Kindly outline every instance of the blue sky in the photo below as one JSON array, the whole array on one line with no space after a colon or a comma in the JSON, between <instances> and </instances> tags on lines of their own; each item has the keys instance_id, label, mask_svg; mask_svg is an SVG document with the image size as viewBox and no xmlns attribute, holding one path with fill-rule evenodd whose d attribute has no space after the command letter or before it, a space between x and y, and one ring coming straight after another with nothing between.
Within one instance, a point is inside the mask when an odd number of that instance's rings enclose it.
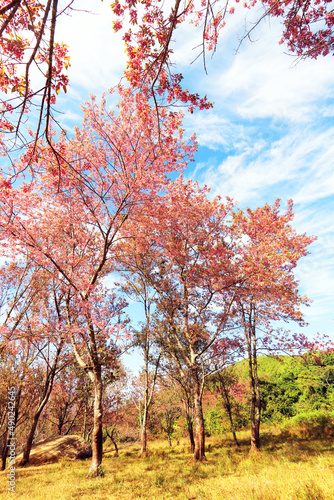
<instances>
[{"instance_id":1,"label":"blue sky","mask_svg":"<svg viewBox=\"0 0 334 500\"><path fill-rule=\"evenodd\" d=\"M294 226L299 232L317 236L318 240L310 246L311 255L302 260L296 271L300 284L300 290L313 300L312 306L305 310L305 317L310 325L307 330L311 336L317 332L328 334L334 340L334 313L333 308L334 284L334 58L330 56L317 60L297 61L286 53L286 48L278 43L281 36L281 27L278 21L264 21L253 34L254 42L244 41L236 54L239 36L243 34L245 14L250 27L259 13L241 9L241 13L230 17L221 37L218 49L213 58L208 53L207 60L208 76L204 72L201 58L189 65L198 53L192 49L200 42L201 32L190 25L177 30L174 58L177 70L185 75L185 86L192 91L207 95L214 104L213 110L186 115L184 123L187 135L196 132L199 147L195 163L190 165L186 172L186 177L196 179L201 185L205 183L212 189L212 195L229 196L235 199L241 208L261 206L281 198L283 207L290 197L295 203L295 217ZM96 16L81 12L62 20L57 29L56 37L68 44L71 58L70 87L66 96L59 96L57 108L64 113L61 120L68 131L81 122L80 104L87 100L91 93L100 96L102 92L117 84L124 68L125 58L121 35L113 33L111 12L108 2L81 0L80 7L96 11Z\"/></svg>"}]
</instances>

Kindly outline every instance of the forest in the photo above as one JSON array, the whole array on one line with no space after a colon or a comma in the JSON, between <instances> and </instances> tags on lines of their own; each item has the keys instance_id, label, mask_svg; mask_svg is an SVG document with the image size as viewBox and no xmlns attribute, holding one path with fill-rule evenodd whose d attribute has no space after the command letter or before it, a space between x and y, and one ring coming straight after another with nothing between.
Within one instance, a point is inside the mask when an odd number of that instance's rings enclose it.
<instances>
[{"instance_id":1,"label":"forest","mask_svg":"<svg viewBox=\"0 0 334 500\"><path fill-rule=\"evenodd\" d=\"M0 90L2 99L0 121L0 252L0 428L1 480L9 476L9 495L28 471L33 445L62 436L78 435L91 445L92 455L84 477L88 486L92 480L109 481L105 458L125 464L127 456L141 467L160 459L155 478L152 487L168 491L163 469L175 450L193 465L189 473L199 479L211 477L204 467L229 449L223 474L237 475L238 457L254 467L285 443L309 443L309 455L328 458L327 469L334 459L330 443L334 433L334 345L328 335L301 333L306 326L305 311L312 301L302 290L296 266L311 253L316 237L296 229L294 204L291 198L243 208L231 197L214 196L208 187L189 177L189 165L195 162L198 145L195 133L184 129L184 114L204 113L214 107L209 98L183 87L183 74L174 72L173 46L176 29L188 21L202 32L201 56L206 70L206 53L216 51L224 27L237 8L249 10L256 6L256 1L241 6L219 1L190 2L178 0L164 4L153 0L113 2L114 32L122 32L127 62L120 83L82 105L83 118L69 134L55 112L59 95L71 88L66 72L71 64L66 44L55 37L60 16L76 15L75 2L4 0L0 1ZM300 59L316 59L332 53L334 16L330 2L261 1L261 12L254 26L246 29L242 42L264 18L283 19L281 42ZM318 479L306 480L289 498L331 498ZM128 352L140 357L142 369L137 373L130 372L123 360ZM273 492L272 497L246 488L244 494L230 498L288 498ZM210 498L198 489L184 498ZM123 498L146 498L147 492ZM125 477L118 482L129 485L132 481ZM137 318L129 312L136 303ZM122 498L115 490L109 498Z\"/></svg>"}]
</instances>

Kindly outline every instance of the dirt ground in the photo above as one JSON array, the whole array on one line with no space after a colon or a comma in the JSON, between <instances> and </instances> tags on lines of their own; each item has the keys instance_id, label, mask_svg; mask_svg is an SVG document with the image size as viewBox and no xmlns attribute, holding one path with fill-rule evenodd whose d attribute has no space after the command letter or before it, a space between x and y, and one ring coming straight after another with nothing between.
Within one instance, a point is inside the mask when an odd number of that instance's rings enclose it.
<instances>
[{"instance_id":1,"label":"dirt ground","mask_svg":"<svg viewBox=\"0 0 334 500\"><path fill-rule=\"evenodd\" d=\"M34 445L33 446L30 454L29 465L41 465L45 463L51 463L58 462L61 458L76 459L82 459L91 457L92 453L91 446L81 437L73 435L66 436L61 436L55 439L43 441ZM16 459L16 463L19 464L22 457L21 453Z\"/></svg>"}]
</instances>

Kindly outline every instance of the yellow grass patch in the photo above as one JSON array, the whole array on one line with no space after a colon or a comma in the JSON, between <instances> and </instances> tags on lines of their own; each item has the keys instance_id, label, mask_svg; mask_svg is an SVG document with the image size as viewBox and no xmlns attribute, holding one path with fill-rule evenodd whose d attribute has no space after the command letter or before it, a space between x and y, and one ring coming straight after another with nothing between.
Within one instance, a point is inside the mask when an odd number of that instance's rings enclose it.
<instances>
[{"instance_id":1,"label":"yellow grass patch","mask_svg":"<svg viewBox=\"0 0 334 500\"><path fill-rule=\"evenodd\" d=\"M169 448L166 442L149 443L150 450L146 458L138 459L139 445L121 446L119 458L113 457L113 453L105 454L103 462L104 478L86 479L90 461L63 461L38 467L32 466L17 469L16 484L16 493L7 493L6 472L0 473L0 498L11 498L42 500L92 499L97 500L111 499L118 500L161 499L208 500L334 500L334 452L332 439L282 441L278 435L266 434L262 451L255 455L249 455L249 437L244 433L239 434L242 445L239 450L229 438L207 438L207 463L194 463L186 441L182 439L179 445Z\"/></svg>"}]
</instances>

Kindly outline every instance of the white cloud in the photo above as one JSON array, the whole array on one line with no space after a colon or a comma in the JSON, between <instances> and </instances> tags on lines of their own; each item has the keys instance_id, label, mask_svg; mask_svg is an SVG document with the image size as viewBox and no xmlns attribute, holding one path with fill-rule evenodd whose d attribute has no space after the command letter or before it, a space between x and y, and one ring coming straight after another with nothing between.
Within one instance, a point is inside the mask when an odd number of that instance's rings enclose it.
<instances>
[{"instance_id":1,"label":"white cloud","mask_svg":"<svg viewBox=\"0 0 334 500\"><path fill-rule=\"evenodd\" d=\"M247 145L247 140L244 134L244 127L240 124L231 122L229 119L222 117L213 111L201 111L193 114L194 115L185 115L185 126L191 132L195 131L198 144L209 148L213 150L220 150L223 148L225 152L234 149L244 149Z\"/></svg>"},{"instance_id":2,"label":"white cloud","mask_svg":"<svg viewBox=\"0 0 334 500\"><path fill-rule=\"evenodd\" d=\"M88 0L80 0L80 11L73 12L72 16L61 16L57 25L57 39L65 42L69 47L69 54L71 58L71 66L68 73L71 88L81 89L87 92L86 99L89 92L100 93L117 84L125 66L124 44L121 33L114 33L112 25L112 12L108 2L92 2Z\"/></svg>"},{"instance_id":3,"label":"white cloud","mask_svg":"<svg viewBox=\"0 0 334 500\"><path fill-rule=\"evenodd\" d=\"M267 202L271 203L277 198L281 198L283 207L288 198L292 198L295 203L295 218L292 226L300 233L317 236L318 240L310 246L310 255L302 259L296 270L296 276L300 283L300 291L307 294L313 301L310 307L305 309L305 319L311 324L307 331L313 335L317 331L332 334L333 330L334 264L333 250L334 246L334 224L333 219L334 197L334 171L333 167L334 149L334 127L326 128L320 119L312 125L302 126L296 124L277 130L268 137L262 137L263 123L254 121L251 127L240 118L231 123L230 131L241 129L243 148L227 149L228 153L220 150L220 162L217 149L204 161L201 157L201 168L195 171L196 178L211 187L212 195L229 196L234 198L244 207L248 205L254 208ZM223 124L224 130L229 130L228 121L219 117ZM222 136L220 149L224 149L224 138ZM213 116L210 123L214 123Z\"/></svg>"},{"instance_id":4,"label":"white cloud","mask_svg":"<svg viewBox=\"0 0 334 500\"><path fill-rule=\"evenodd\" d=\"M200 171L199 178L212 189L214 195L223 195L227 194L241 203L260 202L277 197L286 199L293 198L296 203L307 203L334 194L334 178L333 169L334 147L334 128L320 132L310 129L290 131L290 135L286 135L272 142L265 142L264 139L257 140L253 130L247 137L247 127L244 127L242 135L243 148L229 154L217 167L217 159L212 166L209 158L206 164L207 168Z\"/></svg>"},{"instance_id":5,"label":"white cloud","mask_svg":"<svg viewBox=\"0 0 334 500\"><path fill-rule=\"evenodd\" d=\"M231 46L237 46L237 30L236 25L226 33L222 32L220 46L209 65L209 75L191 79L191 88L195 87L201 94L207 93L210 100L214 101L216 110L219 109L223 114L251 120L261 118L267 118L280 120L288 120L293 123L307 122L320 112L325 116L332 116L334 105L318 107L316 103L320 100L333 98L334 66L334 60L330 57L313 60L309 59L297 62L294 57L286 55L286 48L278 44L282 31L282 27L279 21L273 19L270 24L263 22L256 31L256 40L253 44L246 40L242 44L237 55L231 56ZM228 21L232 20L233 15Z\"/></svg>"}]
</instances>

